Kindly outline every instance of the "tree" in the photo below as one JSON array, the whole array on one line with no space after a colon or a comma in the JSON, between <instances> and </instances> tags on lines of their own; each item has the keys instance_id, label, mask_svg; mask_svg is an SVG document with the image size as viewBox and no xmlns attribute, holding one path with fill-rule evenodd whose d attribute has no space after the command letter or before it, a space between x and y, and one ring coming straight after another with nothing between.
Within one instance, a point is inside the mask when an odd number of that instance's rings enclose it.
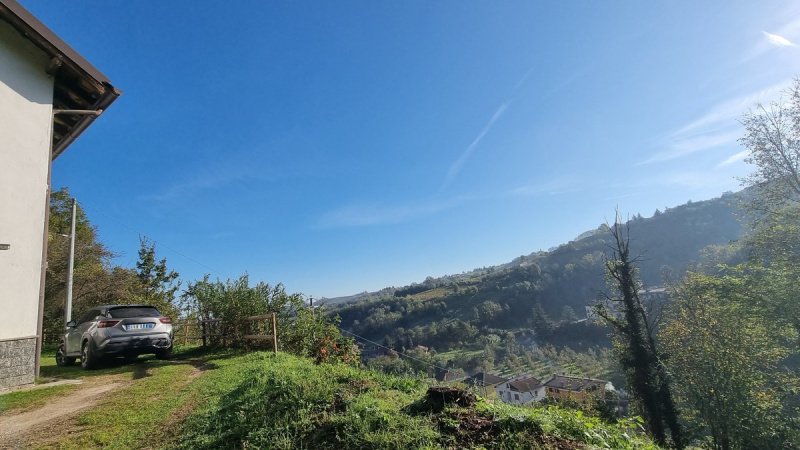
<instances>
[{"instance_id":1,"label":"tree","mask_svg":"<svg viewBox=\"0 0 800 450\"><path fill-rule=\"evenodd\" d=\"M546 339L548 337L553 333L554 326L541 304L537 302L533 307L531 321L531 326L538 337Z\"/></svg>"},{"instance_id":2,"label":"tree","mask_svg":"<svg viewBox=\"0 0 800 450\"><path fill-rule=\"evenodd\" d=\"M165 314L176 315L178 311L175 303L176 293L180 287L179 274L175 271L168 268L166 258L157 261L155 244L146 237L140 237L139 259L136 264L136 273L143 289L143 292L138 300L143 303L151 304Z\"/></svg>"},{"instance_id":3,"label":"tree","mask_svg":"<svg viewBox=\"0 0 800 450\"><path fill-rule=\"evenodd\" d=\"M678 419L678 413L673 400L668 374L656 346L654 335L638 293L640 287L635 268L636 258L631 257L629 243L629 229L620 223L618 214L615 223L611 230L613 241L613 252L605 264L610 283L617 292L615 296L607 296L607 301L615 303L619 314L615 315L607 305L598 305L597 313L611 325L615 336L615 343L623 370L625 371L632 396L649 432L657 443L664 446L671 440L672 445L677 448L684 447L684 439Z\"/></svg>"},{"instance_id":4,"label":"tree","mask_svg":"<svg viewBox=\"0 0 800 450\"><path fill-rule=\"evenodd\" d=\"M785 402L794 396L793 389L797 389L797 377L783 367L783 361L792 353L785 337L793 335L791 326L771 320L758 305L763 303L759 295L762 280L743 268L727 268L725 276L711 276L692 272L674 289L670 320L664 326L661 333L662 342L669 355L669 365L676 380L675 389L686 412L687 420L709 434L713 440L714 447L722 450L742 448L783 448L786 435L784 423L788 424L793 411L784 408Z\"/></svg>"},{"instance_id":5,"label":"tree","mask_svg":"<svg viewBox=\"0 0 800 450\"><path fill-rule=\"evenodd\" d=\"M103 304L155 303L167 314L174 314L175 310L170 304L167 308L150 299L138 272L133 269L112 265L113 254L97 237L97 230L91 223L84 209L78 204L76 210L76 230L75 259L73 283L73 319L92 307ZM66 187L51 193L50 204L47 267L45 283L45 299L43 325L45 334L52 336L59 336L64 327L64 311L69 252L69 234L71 226L72 197Z\"/></svg>"},{"instance_id":6,"label":"tree","mask_svg":"<svg viewBox=\"0 0 800 450\"><path fill-rule=\"evenodd\" d=\"M73 317L89 308L98 304L108 303L118 285L112 275L111 262L113 255L97 238L96 229L90 222L83 208L78 203L76 215L76 230L75 259L73 283ZM58 334L63 330L69 253L69 237L72 213L72 197L68 189L63 187L51 194L50 205L47 265L45 283L44 313L43 328L47 334Z\"/></svg>"},{"instance_id":7,"label":"tree","mask_svg":"<svg viewBox=\"0 0 800 450\"><path fill-rule=\"evenodd\" d=\"M767 106L758 105L756 109L745 114L741 120L746 133L738 140L749 152L745 161L756 166L755 171L743 180L747 184L755 187L760 200L758 209L769 212L791 203L797 204L800 199L800 79L798 77L782 99Z\"/></svg>"},{"instance_id":8,"label":"tree","mask_svg":"<svg viewBox=\"0 0 800 450\"><path fill-rule=\"evenodd\" d=\"M743 116L744 135L739 141L748 151L746 162L755 165L755 171L742 181L752 187L752 194L744 205L753 213L750 233L738 243L709 250L706 256L708 263L700 266L706 273L690 273L673 288L673 303L668 310L668 319L659 335L669 356L669 366L676 380L676 392L688 423L711 437L713 446L718 449L759 448L790 448L800 441L797 393L800 389L797 343L800 336L800 304L797 300L797 285L800 275L796 262L800 254L800 79L796 79L782 100L765 107L761 105Z\"/></svg>"},{"instance_id":9,"label":"tree","mask_svg":"<svg viewBox=\"0 0 800 450\"><path fill-rule=\"evenodd\" d=\"M796 331L800 332L800 306L793 289L786 287L796 283L800 274L796 262L800 254L800 76L784 94L782 98L766 107L762 105L744 115L742 122L745 128L745 134L739 141L749 151L749 156L745 161L755 166L755 171L742 181L754 188L756 193L748 203L749 208L759 213L752 218L753 231L745 240L744 248L747 261L764 269L761 273L766 276L762 289L770 289L774 291L770 299L772 318L779 321L791 320Z\"/></svg>"},{"instance_id":10,"label":"tree","mask_svg":"<svg viewBox=\"0 0 800 450\"><path fill-rule=\"evenodd\" d=\"M498 319L503 313L503 307L498 303L493 301L487 300L480 305L478 310L479 314L478 316L480 321L487 325Z\"/></svg>"}]
</instances>

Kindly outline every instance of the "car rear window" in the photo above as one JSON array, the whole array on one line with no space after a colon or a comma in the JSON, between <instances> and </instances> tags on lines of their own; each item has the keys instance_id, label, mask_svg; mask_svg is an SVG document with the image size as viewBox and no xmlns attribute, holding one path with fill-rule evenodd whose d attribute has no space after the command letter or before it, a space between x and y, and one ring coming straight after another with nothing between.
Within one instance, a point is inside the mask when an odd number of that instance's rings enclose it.
<instances>
[{"instance_id":1,"label":"car rear window","mask_svg":"<svg viewBox=\"0 0 800 450\"><path fill-rule=\"evenodd\" d=\"M112 318L122 319L126 318L149 317L159 317L162 315L155 308L149 307L121 307L117 308L109 309L109 316Z\"/></svg>"}]
</instances>

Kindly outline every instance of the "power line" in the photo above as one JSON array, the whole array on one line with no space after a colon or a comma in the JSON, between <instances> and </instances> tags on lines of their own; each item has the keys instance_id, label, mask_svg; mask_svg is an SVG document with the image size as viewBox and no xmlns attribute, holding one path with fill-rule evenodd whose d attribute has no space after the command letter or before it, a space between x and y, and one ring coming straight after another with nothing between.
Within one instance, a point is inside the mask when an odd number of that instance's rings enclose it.
<instances>
[{"instance_id":1,"label":"power line","mask_svg":"<svg viewBox=\"0 0 800 450\"><path fill-rule=\"evenodd\" d=\"M166 244L162 241L156 241L157 244L188 260L209 270L218 276L221 272L185 254ZM104 215L105 218L121 228L138 235L138 236L147 235L146 233L142 233L131 228L116 220L112 217L108 215ZM87 209L84 201L77 201L85 211Z\"/></svg>"},{"instance_id":2,"label":"power line","mask_svg":"<svg viewBox=\"0 0 800 450\"><path fill-rule=\"evenodd\" d=\"M448 372L453 370L442 367L436 365L383 345L356 334L339 326L340 330L362 341L387 350L396 352L399 355L418 362L430 367ZM157 242L158 244L170 250L174 253L188 260L206 268L219 276L220 271L197 260L162 242ZM120 222L105 214L106 218L118 226L141 237L142 233L134 230ZM75 200L85 210L87 209L84 202Z\"/></svg>"},{"instance_id":3,"label":"power line","mask_svg":"<svg viewBox=\"0 0 800 450\"><path fill-rule=\"evenodd\" d=\"M382 345L363 337L343 328L339 327L341 331L351 335L356 338L364 341L384 349L396 352L400 355L437 369L443 370L447 372L452 372L451 369L444 368L420 359L414 357L386 346Z\"/></svg>"}]
</instances>

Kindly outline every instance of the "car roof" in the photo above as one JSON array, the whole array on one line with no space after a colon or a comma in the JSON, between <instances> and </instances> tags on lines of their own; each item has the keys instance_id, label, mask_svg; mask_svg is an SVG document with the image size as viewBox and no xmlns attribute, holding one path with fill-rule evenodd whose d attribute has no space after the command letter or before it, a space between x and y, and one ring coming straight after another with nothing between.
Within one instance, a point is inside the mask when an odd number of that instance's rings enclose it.
<instances>
[{"instance_id":1,"label":"car roof","mask_svg":"<svg viewBox=\"0 0 800 450\"><path fill-rule=\"evenodd\" d=\"M112 304L110 305L105 305L97 306L90 309L99 309L105 311L112 309L121 308L152 308L157 310L157 308L151 305L141 304Z\"/></svg>"}]
</instances>

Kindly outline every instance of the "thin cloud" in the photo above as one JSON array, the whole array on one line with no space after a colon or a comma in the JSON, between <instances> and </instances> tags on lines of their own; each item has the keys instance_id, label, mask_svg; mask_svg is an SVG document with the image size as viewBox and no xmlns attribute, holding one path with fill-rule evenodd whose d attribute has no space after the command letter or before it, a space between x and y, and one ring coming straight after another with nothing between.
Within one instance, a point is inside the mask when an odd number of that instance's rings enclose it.
<instances>
[{"instance_id":1,"label":"thin cloud","mask_svg":"<svg viewBox=\"0 0 800 450\"><path fill-rule=\"evenodd\" d=\"M512 88L512 97L501 104L478 135L472 142L450 166L448 170L444 181L442 185L442 189L446 188L457 176L461 171L465 163L474 152L480 143L513 102L516 94L525 84L534 72L535 67L531 67L526 72Z\"/></svg>"},{"instance_id":2,"label":"thin cloud","mask_svg":"<svg viewBox=\"0 0 800 450\"><path fill-rule=\"evenodd\" d=\"M731 177L705 171L677 171L675 172L667 173L639 180L637 184L641 187L649 187L668 186L688 188L692 189L711 188L719 189L729 186L731 182Z\"/></svg>"},{"instance_id":3,"label":"thin cloud","mask_svg":"<svg viewBox=\"0 0 800 450\"><path fill-rule=\"evenodd\" d=\"M200 191L211 190L225 186L240 179L240 177L211 177L207 178L199 177L193 180L184 182L174 183L158 193L143 195L139 198L147 200L162 202L180 199L184 199L188 196L193 195Z\"/></svg>"},{"instance_id":4,"label":"thin cloud","mask_svg":"<svg viewBox=\"0 0 800 450\"><path fill-rule=\"evenodd\" d=\"M782 81L758 90L720 103L714 106L703 115L677 130L674 135L685 135L711 128L728 125L730 122L738 120L744 112L758 103L764 103L776 97L791 85L793 79L787 79Z\"/></svg>"},{"instance_id":5,"label":"thin cloud","mask_svg":"<svg viewBox=\"0 0 800 450\"><path fill-rule=\"evenodd\" d=\"M702 151L726 145L733 145L742 132L738 121L742 114L759 103L766 103L775 99L790 86L792 80L788 79L762 89L721 102L713 106L705 113L662 138L656 144L664 149L636 164L643 165L667 161L687 156Z\"/></svg>"},{"instance_id":6,"label":"thin cloud","mask_svg":"<svg viewBox=\"0 0 800 450\"><path fill-rule=\"evenodd\" d=\"M353 205L341 208L324 214L316 224L316 228L339 228L394 224L405 222L425 216L431 215L457 206L465 202L465 197L446 201L437 201L421 202L404 205L383 206L375 205Z\"/></svg>"},{"instance_id":7,"label":"thin cloud","mask_svg":"<svg viewBox=\"0 0 800 450\"><path fill-rule=\"evenodd\" d=\"M516 92L517 91L526 83L528 79L533 73L535 69L535 66L532 67L528 69L528 70L520 79L515 85L512 91L512 92Z\"/></svg>"},{"instance_id":8,"label":"thin cloud","mask_svg":"<svg viewBox=\"0 0 800 450\"><path fill-rule=\"evenodd\" d=\"M715 169L719 169L733 164L737 162L742 161L748 156L750 150L744 150L739 152L732 155L726 159L715 166Z\"/></svg>"},{"instance_id":9,"label":"thin cloud","mask_svg":"<svg viewBox=\"0 0 800 450\"><path fill-rule=\"evenodd\" d=\"M495 124L502 116L512 101L507 101L500 105L500 106L495 112L479 134L472 142L451 165L447 173L443 187L447 187L460 172L466 160L470 157L482 140Z\"/></svg>"},{"instance_id":10,"label":"thin cloud","mask_svg":"<svg viewBox=\"0 0 800 450\"><path fill-rule=\"evenodd\" d=\"M142 195L139 199L158 202L166 202L186 199L204 192L217 190L250 180L273 181L274 177L265 173L260 173L255 170L255 165L251 167L242 167L234 165L212 170L208 170L192 173L188 180L174 182L164 188L159 192Z\"/></svg>"},{"instance_id":11,"label":"thin cloud","mask_svg":"<svg viewBox=\"0 0 800 450\"><path fill-rule=\"evenodd\" d=\"M519 196L524 197L544 195L556 195L581 191L582 189L577 181L573 179L562 178L564 179L557 179L535 184L519 186L506 192L506 196Z\"/></svg>"},{"instance_id":12,"label":"thin cloud","mask_svg":"<svg viewBox=\"0 0 800 450\"><path fill-rule=\"evenodd\" d=\"M797 17L797 18L782 25L775 28L773 32L762 31L762 38L757 40L748 51L745 52L740 63L746 63L761 56L766 53L777 48L795 48L798 46L792 41L800 36L800 18L797 13L797 9L793 6L782 15L785 17Z\"/></svg>"},{"instance_id":13,"label":"thin cloud","mask_svg":"<svg viewBox=\"0 0 800 450\"><path fill-rule=\"evenodd\" d=\"M394 205L366 204L358 204L342 207L328 212L322 215L312 227L319 229L361 227L380 225L389 225L407 222L446 211L470 203L480 201L485 202L495 201L519 197L528 197L544 195L558 195L566 193L580 191L580 182L572 178L560 178L536 184L525 185L499 192L490 193L462 195L447 199L432 199Z\"/></svg>"},{"instance_id":14,"label":"thin cloud","mask_svg":"<svg viewBox=\"0 0 800 450\"><path fill-rule=\"evenodd\" d=\"M770 33L766 31L761 31L771 45L779 47L797 47L793 42L786 38L777 34Z\"/></svg>"},{"instance_id":15,"label":"thin cloud","mask_svg":"<svg viewBox=\"0 0 800 450\"><path fill-rule=\"evenodd\" d=\"M618 200L632 197L640 195L642 195L642 192L628 192L630 193L626 193L618 195L603 198L605 199L603 200Z\"/></svg>"},{"instance_id":16,"label":"thin cloud","mask_svg":"<svg viewBox=\"0 0 800 450\"><path fill-rule=\"evenodd\" d=\"M735 130L718 133L712 133L674 140L668 150L660 152L645 160L637 164L644 165L659 162L667 161L687 156L705 150L728 144L733 144L740 135L739 130Z\"/></svg>"}]
</instances>

